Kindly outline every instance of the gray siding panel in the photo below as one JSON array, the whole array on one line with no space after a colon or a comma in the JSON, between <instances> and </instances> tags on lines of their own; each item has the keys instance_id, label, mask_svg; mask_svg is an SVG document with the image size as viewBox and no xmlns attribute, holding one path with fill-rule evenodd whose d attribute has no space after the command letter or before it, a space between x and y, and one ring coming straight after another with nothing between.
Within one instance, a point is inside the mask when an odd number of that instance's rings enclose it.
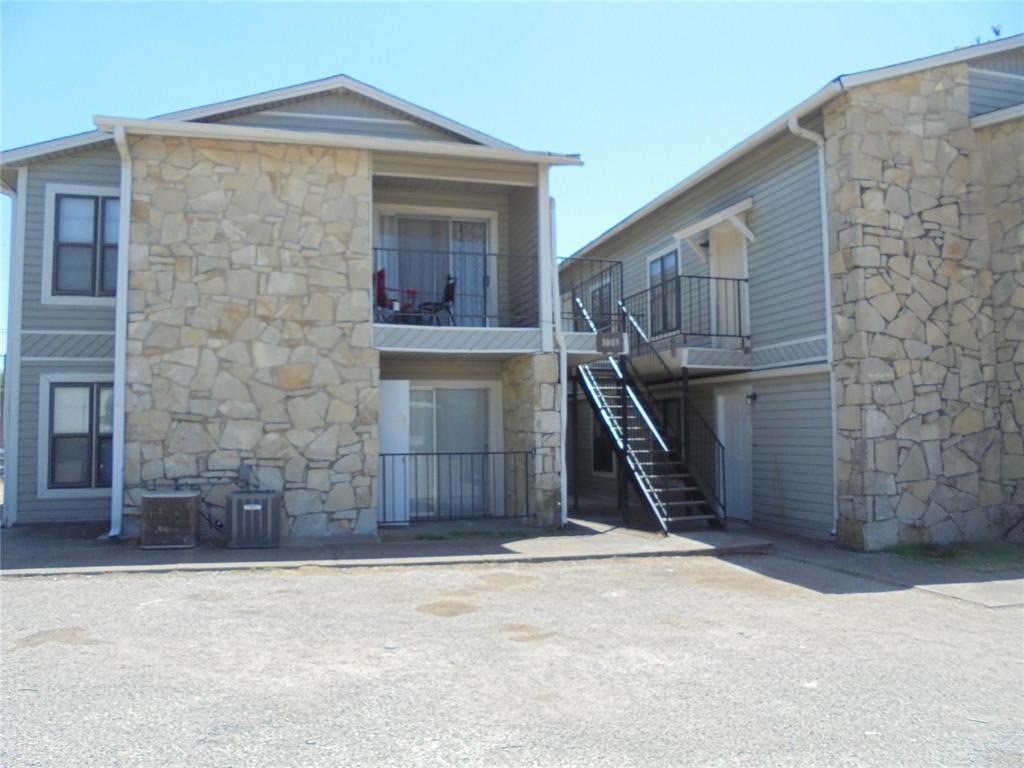
<instances>
[{"instance_id":1,"label":"gray siding panel","mask_svg":"<svg viewBox=\"0 0 1024 768\"><path fill-rule=\"evenodd\" d=\"M369 135L390 138L416 139L462 143L470 143L463 138L394 109L357 94L341 90L276 104L257 110L208 120L217 123L292 130L332 132L360 135Z\"/></svg>"},{"instance_id":2,"label":"gray siding panel","mask_svg":"<svg viewBox=\"0 0 1024 768\"><path fill-rule=\"evenodd\" d=\"M513 290L509 300L508 310L515 322L522 324L539 325L539 309L538 296L540 291L538 269L539 248L538 237L538 209L536 189L513 189L511 195L512 204L509 231L510 258L508 265L509 283Z\"/></svg>"},{"instance_id":3,"label":"gray siding panel","mask_svg":"<svg viewBox=\"0 0 1024 768\"><path fill-rule=\"evenodd\" d=\"M40 409L48 407L48 403L40 403L39 383L41 375L48 373L70 373L69 365L65 363L23 363L21 371L19 436L18 453L18 523L79 521L86 520L108 520L110 513L109 497L68 499L40 499L37 494L37 473L38 469ZM112 373L112 362L74 363L74 371L85 374Z\"/></svg>"},{"instance_id":4,"label":"gray siding panel","mask_svg":"<svg viewBox=\"0 0 1024 768\"><path fill-rule=\"evenodd\" d=\"M48 305L41 304L41 292L46 184L51 183L120 187L120 162L118 153L112 143L33 164L29 167L26 212L23 300L22 309L23 329L85 330L112 331L114 326L114 306L92 307L88 306Z\"/></svg>"},{"instance_id":5,"label":"gray siding panel","mask_svg":"<svg viewBox=\"0 0 1024 768\"><path fill-rule=\"evenodd\" d=\"M535 164L504 162L385 152L373 152L373 169L375 175L447 179L498 184L511 184L519 186L537 186L538 170Z\"/></svg>"},{"instance_id":6,"label":"gray siding panel","mask_svg":"<svg viewBox=\"0 0 1024 768\"><path fill-rule=\"evenodd\" d=\"M29 334L22 337L21 357L66 357L112 359L114 355L114 334Z\"/></svg>"},{"instance_id":7,"label":"gray siding panel","mask_svg":"<svg viewBox=\"0 0 1024 768\"><path fill-rule=\"evenodd\" d=\"M1002 74L986 72L981 70L971 69L968 75L970 103L970 116L974 116L1016 105L1024 102L1024 75L1009 77Z\"/></svg>"},{"instance_id":8,"label":"gray siding panel","mask_svg":"<svg viewBox=\"0 0 1024 768\"><path fill-rule=\"evenodd\" d=\"M972 61L969 66L973 69L982 69L1013 74L1024 75L1024 49L1018 49L1001 53L988 57Z\"/></svg>"},{"instance_id":9,"label":"gray siding panel","mask_svg":"<svg viewBox=\"0 0 1024 768\"><path fill-rule=\"evenodd\" d=\"M757 239L748 245L751 329L754 347L825 333L824 274L816 149L812 143L786 133L765 143L588 254L591 258L622 260L626 295L647 289L647 259L676 246L672 233L751 196L754 201L745 221ZM683 274L707 274L707 265L683 243L680 261ZM808 127L820 129L820 118L806 122Z\"/></svg>"},{"instance_id":10,"label":"gray siding panel","mask_svg":"<svg viewBox=\"0 0 1024 768\"><path fill-rule=\"evenodd\" d=\"M753 408L753 521L755 525L823 539L830 534L833 524L833 470L831 406L828 374L751 381L757 400Z\"/></svg>"},{"instance_id":11,"label":"gray siding panel","mask_svg":"<svg viewBox=\"0 0 1024 768\"><path fill-rule=\"evenodd\" d=\"M382 379L433 380L501 380L503 361L489 358L438 358L408 357L385 354L381 355L380 374Z\"/></svg>"}]
</instances>

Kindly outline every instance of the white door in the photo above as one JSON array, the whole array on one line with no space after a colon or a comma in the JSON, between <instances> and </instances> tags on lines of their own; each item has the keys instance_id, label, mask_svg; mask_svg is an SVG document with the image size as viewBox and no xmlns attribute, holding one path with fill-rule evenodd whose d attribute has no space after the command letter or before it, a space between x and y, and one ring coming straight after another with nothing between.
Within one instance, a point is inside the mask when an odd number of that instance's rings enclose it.
<instances>
[{"instance_id":1,"label":"white door","mask_svg":"<svg viewBox=\"0 0 1024 768\"><path fill-rule=\"evenodd\" d=\"M410 450L410 382L406 380L381 380L379 386L379 431L380 469L378 477L378 522L403 525L409 523L409 515L405 458Z\"/></svg>"},{"instance_id":2,"label":"white door","mask_svg":"<svg viewBox=\"0 0 1024 768\"><path fill-rule=\"evenodd\" d=\"M710 276L715 278L747 279L747 257L746 238L732 225L727 223L712 228L710 232ZM732 280L713 280L709 280L711 295L712 333L738 337L742 332L742 323L747 314L745 284ZM721 338L718 345L731 348L739 344L739 339Z\"/></svg>"},{"instance_id":3,"label":"white door","mask_svg":"<svg viewBox=\"0 0 1024 768\"><path fill-rule=\"evenodd\" d=\"M751 407L747 401L748 387L740 386L717 390L715 398L716 406L716 432L724 447L726 510L727 518L750 522L752 518L752 444Z\"/></svg>"}]
</instances>

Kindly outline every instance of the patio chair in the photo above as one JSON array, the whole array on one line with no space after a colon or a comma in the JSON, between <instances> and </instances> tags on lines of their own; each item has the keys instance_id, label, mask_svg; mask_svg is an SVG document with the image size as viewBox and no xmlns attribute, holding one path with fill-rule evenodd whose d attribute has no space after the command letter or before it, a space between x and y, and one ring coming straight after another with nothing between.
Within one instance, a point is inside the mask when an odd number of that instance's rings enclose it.
<instances>
[{"instance_id":1,"label":"patio chair","mask_svg":"<svg viewBox=\"0 0 1024 768\"><path fill-rule=\"evenodd\" d=\"M423 302L419 308L427 318L427 324L436 325L446 325L455 326L456 324L452 309L455 300L457 279L449 274L446 279L441 302ZM447 316L447 322L443 322L442 313Z\"/></svg>"}]
</instances>

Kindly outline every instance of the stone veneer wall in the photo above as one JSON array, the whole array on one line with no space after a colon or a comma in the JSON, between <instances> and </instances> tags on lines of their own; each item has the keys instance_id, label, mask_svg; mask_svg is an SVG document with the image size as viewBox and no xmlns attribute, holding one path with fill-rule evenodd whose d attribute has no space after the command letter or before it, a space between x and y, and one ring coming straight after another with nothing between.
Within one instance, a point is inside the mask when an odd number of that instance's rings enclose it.
<instances>
[{"instance_id":1,"label":"stone veneer wall","mask_svg":"<svg viewBox=\"0 0 1024 768\"><path fill-rule=\"evenodd\" d=\"M561 431L560 405L561 401L558 378L558 355L546 353L520 356L505 361L502 369L504 425L504 450L509 451L533 451L530 510L539 526L559 525L561 473L560 451Z\"/></svg>"},{"instance_id":2,"label":"stone veneer wall","mask_svg":"<svg viewBox=\"0 0 1024 768\"><path fill-rule=\"evenodd\" d=\"M240 464L253 466L263 487L283 490L290 535L312 535L375 530L374 480L377 473L378 355L371 347L370 173L368 152L301 146L149 137L132 140L133 182L127 373L126 513L136 513L143 489L169 483L201 489L206 505L223 506L226 492L236 487Z\"/></svg>"},{"instance_id":3,"label":"stone veneer wall","mask_svg":"<svg viewBox=\"0 0 1024 768\"><path fill-rule=\"evenodd\" d=\"M969 126L967 65L956 65L853 89L825 107L825 117L835 352L839 494L838 543L868 550L901 543L991 539L1000 535L1020 517L1020 428L1005 419L1014 410L1005 397L1022 373L1006 363L1021 355L1019 313L998 305L1019 273L1020 215L1019 141L1016 180L1000 177L999 194L1007 202L992 210L990 170L980 136ZM989 237L1001 227L1007 241L995 257ZM1016 267L1004 253L1016 247Z\"/></svg>"}]
</instances>

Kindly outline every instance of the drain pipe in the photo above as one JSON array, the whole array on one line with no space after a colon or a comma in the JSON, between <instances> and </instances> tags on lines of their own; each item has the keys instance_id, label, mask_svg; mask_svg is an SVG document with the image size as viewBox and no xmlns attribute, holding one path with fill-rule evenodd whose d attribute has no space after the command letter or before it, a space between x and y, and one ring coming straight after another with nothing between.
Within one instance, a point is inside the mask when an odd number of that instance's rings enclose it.
<instances>
[{"instance_id":1,"label":"drain pipe","mask_svg":"<svg viewBox=\"0 0 1024 768\"><path fill-rule=\"evenodd\" d=\"M826 321L827 358L829 366L830 406L832 441L832 475L833 491L832 495L833 517L832 536L836 536L838 516L837 432L836 405L836 390L834 356L833 325L830 256L830 242L828 224L825 139L822 135L801 126L796 115L791 115L788 119L788 128L794 135L814 143L817 148L820 218L824 274Z\"/></svg>"},{"instance_id":2,"label":"drain pipe","mask_svg":"<svg viewBox=\"0 0 1024 768\"><path fill-rule=\"evenodd\" d=\"M555 200L549 197L550 217L552 276L550 282L552 306L553 337L559 351L559 396L560 434L559 460L560 466L560 526L565 527L568 521L568 498L567 453L566 442L567 434L568 370L567 353L561 320L559 276L556 240Z\"/></svg>"},{"instance_id":3,"label":"drain pipe","mask_svg":"<svg viewBox=\"0 0 1024 768\"><path fill-rule=\"evenodd\" d=\"M111 499L111 524L108 537L118 538L122 532L124 500L125 462L126 365L126 360L131 209L132 195L132 169L130 153L123 126L115 126L113 138L121 159L117 276L115 306L115 351L113 393L114 406Z\"/></svg>"}]
</instances>

